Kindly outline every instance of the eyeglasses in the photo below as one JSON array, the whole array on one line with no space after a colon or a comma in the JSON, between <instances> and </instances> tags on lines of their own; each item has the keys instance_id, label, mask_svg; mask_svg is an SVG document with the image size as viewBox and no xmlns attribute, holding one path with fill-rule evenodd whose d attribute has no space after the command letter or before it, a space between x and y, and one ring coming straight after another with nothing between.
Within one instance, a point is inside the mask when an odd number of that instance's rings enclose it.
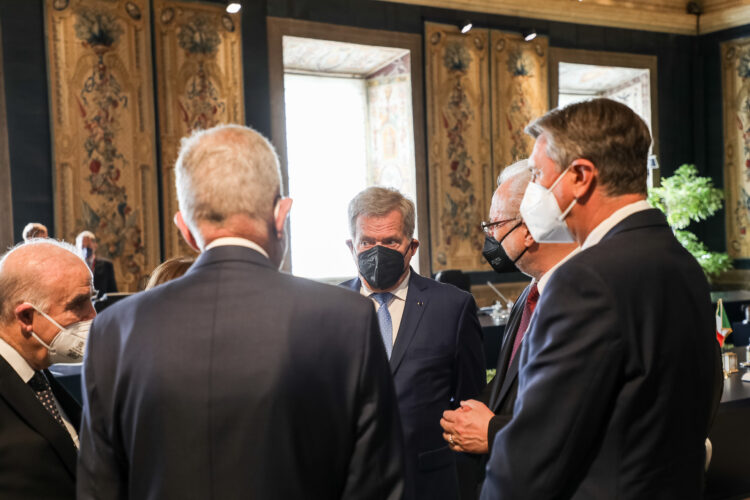
<instances>
[{"instance_id":1,"label":"eyeglasses","mask_svg":"<svg viewBox=\"0 0 750 500\"><path fill-rule=\"evenodd\" d=\"M500 226L515 220L517 220L517 217L489 222L481 222L480 226L485 233L486 234L492 236L490 232L490 228L494 226Z\"/></svg>"}]
</instances>

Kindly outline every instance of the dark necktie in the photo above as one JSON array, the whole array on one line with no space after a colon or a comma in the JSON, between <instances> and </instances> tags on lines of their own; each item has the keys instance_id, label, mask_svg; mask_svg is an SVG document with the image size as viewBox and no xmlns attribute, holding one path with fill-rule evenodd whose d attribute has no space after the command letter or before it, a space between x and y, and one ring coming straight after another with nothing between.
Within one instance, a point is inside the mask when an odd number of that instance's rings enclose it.
<instances>
[{"instance_id":1,"label":"dark necktie","mask_svg":"<svg viewBox=\"0 0 750 500\"><path fill-rule=\"evenodd\" d=\"M378 302L379 306L377 313L378 320L388 359L390 359L393 345L392 324L392 319L388 307L392 294L388 292L383 292L381 293L375 293L371 296Z\"/></svg>"},{"instance_id":2,"label":"dark necktie","mask_svg":"<svg viewBox=\"0 0 750 500\"><path fill-rule=\"evenodd\" d=\"M28 382L29 386L33 389L37 398L44 407L61 426L65 429L65 426L56 404L50 384L42 372L36 371L33 376Z\"/></svg>"},{"instance_id":3,"label":"dark necktie","mask_svg":"<svg viewBox=\"0 0 750 500\"><path fill-rule=\"evenodd\" d=\"M520 346L539 298L539 294L537 286L535 282L531 287L531 288L527 296L519 326L515 337L513 347L509 361L509 365L511 364Z\"/></svg>"}]
</instances>

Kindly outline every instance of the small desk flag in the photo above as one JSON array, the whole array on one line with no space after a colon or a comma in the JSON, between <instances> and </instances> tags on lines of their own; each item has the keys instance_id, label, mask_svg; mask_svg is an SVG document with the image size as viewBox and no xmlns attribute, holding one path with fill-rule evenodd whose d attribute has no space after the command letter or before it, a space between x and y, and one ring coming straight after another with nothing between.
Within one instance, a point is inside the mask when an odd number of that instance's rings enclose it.
<instances>
[{"instance_id":1,"label":"small desk flag","mask_svg":"<svg viewBox=\"0 0 750 500\"><path fill-rule=\"evenodd\" d=\"M716 325L716 330L717 340L722 348L724 343L725 337L732 332L732 328L723 305L722 299L719 299L717 303L717 307L715 315Z\"/></svg>"}]
</instances>

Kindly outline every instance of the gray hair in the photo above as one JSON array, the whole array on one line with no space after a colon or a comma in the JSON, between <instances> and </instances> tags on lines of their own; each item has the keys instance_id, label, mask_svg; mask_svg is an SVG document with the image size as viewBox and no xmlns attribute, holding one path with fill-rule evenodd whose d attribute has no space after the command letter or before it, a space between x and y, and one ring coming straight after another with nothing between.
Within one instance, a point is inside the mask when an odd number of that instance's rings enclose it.
<instances>
[{"instance_id":1,"label":"gray hair","mask_svg":"<svg viewBox=\"0 0 750 500\"><path fill-rule=\"evenodd\" d=\"M43 276L45 269L62 264L55 258L42 252L45 247L56 247L68 252L85 265L76 248L69 243L52 239L33 239L28 242L17 244L0 257L0 324L8 324L12 322L15 316L15 307L24 302L29 302L45 311L49 309L50 305L49 287L44 284ZM18 251L36 253L37 255L29 257L23 256L24 267L12 266L7 265L9 258Z\"/></svg>"},{"instance_id":2,"label":"gray hair","mask_svg":"<svg viewBox=\"0 0 750 500\"><path fill-rule=\"evenodd\" d=\"M520 206L527 186L531 179L531 171L528 163L528 159L523 159L504 168L498 177L497 182L498 186L508 183L509 188L502 200L504 211L508 217L520 217Z\"/></svg>"},{"instance_id":3,"label":"gray hair","mask_svg":"<svg viewBox=\"0 0 750 500\"><path fill-rule=\"evenodd\" d=\"M96 241L96 237L94 233L88 230L84 230L77 235L75 241L75 246L79 249L80 249L83 242L83 238L87 237L95 241Z\"/></svg>"},{"instance_id":4,"label":"gray hair","mask_svg":"<svg viewBox=\"0 0 750 500\"><path fill-rule=\"evenodd\" d=\"M27 224L24 228L22 232L22 237L24 241L39 237L39 235L43 233L48 235L48 231L46 226L40 223L32 222Z\"/></svg>"},{"instance_id":5,"label":"gray hair","mask_svg":"<svg viewBox=\"0 0 750 500\"><path fill-rule=\"evenodd\" d=\"M175 165L176 188L179 207L184 219L192 231L197 235L198 222L209 222L220 226L231 215L242 214L261 221L271 220L276 202L280 196L281 177L278 157L273 147L267 139L249 127L237 125L220 125L209 129L196 131L189 137L182 139L180 152Z\"/></svg>"},{"instance_id":6,"label":"gray hair","mask_svg":"<svg viewBox=\"0 0 750 500\"><path fill-rule=\"evenodd\" d=\"M587 159L597 167L602 187L607 195L616 196L626 194L647 194L647 160L651 139L650 133L644 121L626 105L606 98L598 98L555 109L536 120L526 127L526 132L534 138L542 136L547 140L546 153L557 165L560 172L578 158Z\"/></svg>"},{"instance_id":7,"label":"gray hair","mask_svg":"<svg viewBox=\"0 0 750 500\"><path fill-rule=\"evenodd\" d=\"M403 224L403 234L409 238L413 237L415 225L415 204L397 190L392 188L374 186L366 189L357 194L350 202L348 207L349 227L351 238L355 237L357 220L360 216L375 217L382 217L397 209L401 213Z\"/></svg>"}]
</instances>

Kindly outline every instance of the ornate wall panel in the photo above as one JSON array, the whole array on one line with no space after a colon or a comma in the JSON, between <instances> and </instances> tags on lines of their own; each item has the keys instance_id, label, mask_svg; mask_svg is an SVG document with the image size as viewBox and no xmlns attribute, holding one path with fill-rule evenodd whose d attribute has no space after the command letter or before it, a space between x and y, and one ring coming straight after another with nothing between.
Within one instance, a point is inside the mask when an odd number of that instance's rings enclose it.
<instances>
[{"instance_id":1,"label":"ornate wall panel","mask_svg":"<svg viewBox=\"0 0 750 500\"><path fill-rule=\"evenodd\" d=\"M178 209L174 183L174 164L179 149L180 139L197 129L204 129L222 123L244 123L244 107L242 74L240 14L230 15L225 12L224 5L154 0L154 26L156 53L162 170L163 202L163 224L166 258L192 252L184 243L171 220Z\"/></svg>"},{"instance_id":2,"label":"ornate wall panel","mask_svg":"<svg viewBox=\"0 0 750 500\"><path fill-rule=\"evenodd\" d=\"M46 20L55 181L55 218L58 237L72 241L80 230L89 229L97 234L99 246L98 255L112 259L121 291L136 291L139 281L159 263L159 243L154 141L154 129L149 8L147 0L46 0Z\"/></svg>"},{"instance_id":3,"label":"ornate wall panel","mask_svg":"<svg viewBox=\"0 0 750 500\"><path fill-rule=\"evenodd\" d=\"M492 30L491 35L491 63L493 150L493 171L495 178L504 167L524 158L529 158L535 141L523 131L527 124L548 111L548 38L539 36L531 42L524 41L521 35Z\"/></svg>"},{"instance_id":4,"label":"ornate wall panel","mask_svg":"<svg viewBox=\"0 0 750 500\"><path fill-rule=\"evenodd\" d=\"M721 43L723 90L723 104L725 151L724 174L724 183L726 199L726 210L727 250L732 258L750 258L750 37Z\"/></svg>"},{"instance_id":5,"label":"ornate wall panel","mask_svg":"<svg viewBox=\"0 0 750 500\"><path fill-rule=\"evenodd\" d=\"M489 34L487 30L474 29L467 35L460 34L455 26L426 23L425 28L429 185L430 197L432 272L444 269L489 269L481 254L483 239L479 224L488 210L492 192L489 68L488 52Z\"/></svg>"}]
</instances>

